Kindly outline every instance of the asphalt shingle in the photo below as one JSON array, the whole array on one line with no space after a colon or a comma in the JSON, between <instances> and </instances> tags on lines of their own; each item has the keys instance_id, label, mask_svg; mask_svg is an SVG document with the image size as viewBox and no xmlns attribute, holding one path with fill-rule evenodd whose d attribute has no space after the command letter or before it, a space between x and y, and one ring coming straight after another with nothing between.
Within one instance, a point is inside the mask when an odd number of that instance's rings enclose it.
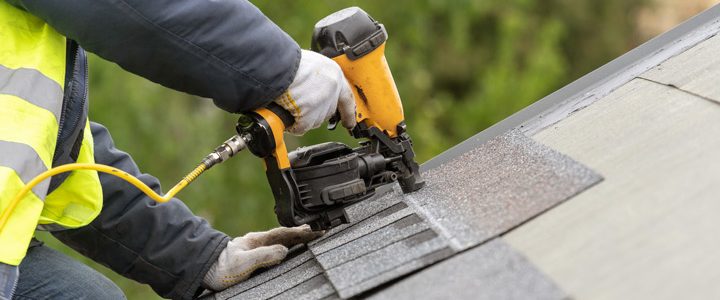
<instances>
[{"instance_id":1,"label":"asphalt shingle","mask_svg":"<svg viewBox=\"0 0 720 300\"><path fill-rule=\"evenodd\" d=\"M496 238L480 246L459 254L412 275L377 292L367 297L372 300L397 299L549 299L565 299L569 297L521 255L500 239Z\"/></svg>"},{"instance_id":2,"label":"asphalt shingle","mask_svg":"<svg viewBox=\"0 0 720 300\"><path fill-rule=\"evenodd\" d=\"M409 215L413 212L406 203L400 202L370 217L353 224L345 228L337 234L334 233L326 238L310 245L312 252L317 256L324 253L358 239Z\"/></svg>"},{"instance_id":3,"label":"asphalt shingle","mask_svg":"<svg viewBox=\"0 0 720 300\"><path fill-rule=\"evenodd\" d=\"M270 299L277 300L300 300L309 299L307 300L316 299L339 299L335 290L323 274L319 274L299 284Z\"/></svg>"},{"instance_id":4,"label":"asphalt shingle","mask_svg":"<svg viewBox=\"0 0 720 300\"><path fill-rule=\"evenodd\" d=\"M306 250L288 259L281 264L258 272L248 279L230 288L207 297L204 299L269 299L276 296L283 298L286 293L294 293L298 290L302 290L305 294L318 295L317 299L327 297L335 294L334 289L326 293L327 287L316 283L323 279L329 287L329 283L323 274L324 271L317 262L311 252ZM313 284L304 284L309 281L313 281ZM320 291L313 291L316 289Z\"/></svg>"},{"instance_id":5,"label":"asphalt shingle","mask_svg":"<svg viewBox=\"0 0 720 300\"><path fill-rule=\"evenodd\" d=\"M435 229L446 237L455 250L463 250L488 240L520 224L601 181L602 177L590 169L568 157L525 136L518 131L510 131L446 163L423 174L428 184L424 189L405 196L405 201L411 207L415 208L431 225Z\"/></svg>"},{"instance_id":6,"label":"asphalt shingle","mask_svg":"<svg viewBox=\"0 0 720 300\"><path fill-rule=\"evenodd\" d=\"M355 259L369 252L376 251L392 243L406 238L410 236L429 229L429 226L416 214L412 214L402 218L391 224L339 247L330 253L323 253L317 254L317 259L324 268L329 269L337 266L348 260Z\"/></svg>"},{"instance_id":7,"label":"asphalt shingle","mask_svg":"<svg viewBox=\"0 0 720 300\"><path fill-rule=\"evenodd\" d=\"M336 267L326 270L327 276L342 298L352 297L384 283L442 259L453 254L452 250L448 248L446 241L432 230L425 230L406 239L402 239L378 250L369 252L362 256L355 259L351 259ZM429 256L441 250L446 254L441 256Z\"/></svg>"}]
</instances>

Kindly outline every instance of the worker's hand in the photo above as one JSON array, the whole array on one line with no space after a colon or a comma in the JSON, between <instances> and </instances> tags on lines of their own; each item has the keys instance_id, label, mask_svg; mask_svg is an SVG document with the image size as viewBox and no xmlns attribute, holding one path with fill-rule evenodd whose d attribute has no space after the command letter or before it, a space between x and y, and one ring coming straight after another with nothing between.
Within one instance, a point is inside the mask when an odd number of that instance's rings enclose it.
<instances>
[{"instance_id":1,"label":"worker's hand","mask_svg":"<svg viewBox=\"0 0 720 300\"><path fill-rule=\"evenodd\" d=\"M335 112L339 111L343 127L352 128L356 125L355 112L355 103L353 93L338 64L321 54L307 50L302 50L300 63L295 77L288 90L274 101L295 116L295 124L286 130L294 135L301 135L310 130L318 127L333 116Z\"/></svg>"},{"instance_id":2,"label":"worker's hand","mask_svg":"<svg viewBox=\"0 0 720 300\"><path fill-rule=\"evenodd\" d=\"M234 239L228 243L226 248L220 254L217 261L210 268L203 280L203 286L212 290L220 291L248 278L256 269L273 265L280 263L287 255L289 247L310 241L322 235L323 231L313 232L308 225L290 228L284 227L277 228L264 232L253 232Z\"/></svg>"}]
</instances>

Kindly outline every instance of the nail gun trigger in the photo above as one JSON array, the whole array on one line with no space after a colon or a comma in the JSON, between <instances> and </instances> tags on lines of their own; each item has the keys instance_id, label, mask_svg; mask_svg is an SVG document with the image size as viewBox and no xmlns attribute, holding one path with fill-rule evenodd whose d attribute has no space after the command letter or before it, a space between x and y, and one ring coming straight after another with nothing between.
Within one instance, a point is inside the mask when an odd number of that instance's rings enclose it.
<instances>
[{"instance_id":1,"label":"nail gun trigger","mask_svg":"<svg viewBox=\"0 0 720 300\"><path fill-rule=\"evenodd\" d=\"M330 130L334 130L337 126L340 120L340 115L339 111L336 111L333 115L328 121L327 129Z\"/></svg>"}]
</instances>

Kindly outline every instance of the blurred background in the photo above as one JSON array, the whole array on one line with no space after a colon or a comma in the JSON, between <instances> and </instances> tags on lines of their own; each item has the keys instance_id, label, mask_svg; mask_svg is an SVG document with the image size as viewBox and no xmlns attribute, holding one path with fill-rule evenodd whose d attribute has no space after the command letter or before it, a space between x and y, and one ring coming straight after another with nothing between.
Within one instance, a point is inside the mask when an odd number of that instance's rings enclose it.
<instances>
[{"instance_id":1,"label":"blurred background","mask_svg":"<svg viewBox=\"0 0 720 300\"><path fill-rule=\"evenodd\" d=\"M421 163L635 47L716 3L719 0L506 0L502 1L438 0L410 1L306 1L253 1L266 15L307 49L315 22L334 11L350 6L359 6L386 26L389 36L386 54L404 104L406 120ZM237 115L230 115L214 107L209 100L173 91L129 73L112 63L90 55L90 119L108 126L118 147L131 154L143 171L157 176L167 189L194 167L203 156L233 134ZM266 180L260 160L246 152L206 173L178 196L195 212L229 235L236 236L277 226L273 210L274 201ZM122 278L106 268L84 258L46 234L38 234L46 243L93 266L120 285L130 299L155 299L159 297L147 286ZM288 136L289 148L327 141L340 141L355 145L344 130L328 131L322 128L300 138Z\"/></svg>"}]
</instances>

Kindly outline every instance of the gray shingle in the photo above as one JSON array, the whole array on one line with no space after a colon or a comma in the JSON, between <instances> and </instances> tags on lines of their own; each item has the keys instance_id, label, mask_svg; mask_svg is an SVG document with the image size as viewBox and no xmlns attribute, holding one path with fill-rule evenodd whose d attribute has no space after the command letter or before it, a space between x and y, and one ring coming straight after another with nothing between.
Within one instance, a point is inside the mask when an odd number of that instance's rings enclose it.
<instances>
[{"instance_id":1,"label":"gray shingle","mask_svg":"<svg viewBox=\"0 0 720 300\"><path fill-rule=\"evenodd\" d=\"M335 234L321 241L319 241L309 246L314 255L316 256L358 239L413 213L413 210L409 208L407 204L400 202L370 217L347 227L339 234Z\"/></svg>"},{"instance_id":2,"label":"gray shingle","mask_svg":"<svg viewBox=\"0 0 720 300\"><path fill-rule=\"evenodd\" d=\"M520 224L597 183L603 178L598 174L568 157L525 136L517 131L511 131L487 142L479 147L459 156L447 163L423 173L428 185L420 191L405 196L405 202L418 211L434 228L448 239L455 250L463 250L488 240Z\"/></svg>"},{"instance_id":3,"label":"gray shingle","mask_svg":"<svg viewBox=\"0 0 720 300\"><path fill-rule=\"evenodd\" d=\"M431 230L425 230L406 239L399 241L381 249L370 253L326 271L327 276L338 291L339 295L344 298L355 296L396 278L436 262L451 255L455 252L448 247L446 241Z\"/></svg>"},{"instance_id":4,"label":"gray shingle","mask_svg":"<svg viewBox=\"0 0 720 300\"><path fill-rule=\"evenodd\" d=\"M425 269L387 287L368 297L373 300L396 299L567 299L567 295L522 256L500 239L496 238L482 245L457 255Z\"/></svg>"},{"instance_id":5,"label":"gray shingle","mask_svg":"<svg viewBox=\"0 0 720 300\"><path fill-rule=\"evenodd\" d=\"M304 251L288 259L281 264L261 271L244 281L230 288L213 295L215 299L244 299L247 297L252 297L252 299L267 299L288 290L301 283L317 275L322 275L323 269L318 265L310 251Z\"/></svg>"},{"instance_id":6,"label":"gray shingle","mask_svg":"<svg viewBox=\"0 0 720 300\"><path fill-rule=\"evenodd\" d=\"M355 259L369 252L376 251L393 243L430 228L417 214L411 214L402 218L391 224L343 245L332 251L318 254L316 254L318 262L326 269L330 269L350 260Z\"/></svg>"},{"instance_id":7,"label":"gray shingle","mask_svg":"<svg viewBox=\"0 0 720 300\"><path fill-rule=\"evenodd\" d=\"M287 291L304 282L323 274L323 270L315 260L308 260L300 265L277 277L269 280L257 286L235 295L231 299L268 299Z\"/></svg>"},{"instance_id":8,"label":"gray shingle","mask_svg":"<svg viewBox=\"0 0 720 300\"><path fill-rule=\"evenodd\" d=\"M348 228L366 219L374 216L379 212L387 209L403 201L399 189L391 187L386 188L379 188L376 196L353 205L347 208L346 211L351 222L350 224L344 224L331 229L326 232L325 235L307 244L312 248L316 244L322 243L326 240L333 238L338 234L344 231Z\"/></svg>"},{"instance_id":9,"label":"gray shingle","mask_svg":"<svg viewBox=\"0 0 720 300\"><path fill-rule=\"evenodd\" d=\"M270 299L277 300L294 300L315 299L338 298L335 290L326 278L324 274L318 274L310 279L301 283L290 289Z\"/></svg>"}]
</instances>

